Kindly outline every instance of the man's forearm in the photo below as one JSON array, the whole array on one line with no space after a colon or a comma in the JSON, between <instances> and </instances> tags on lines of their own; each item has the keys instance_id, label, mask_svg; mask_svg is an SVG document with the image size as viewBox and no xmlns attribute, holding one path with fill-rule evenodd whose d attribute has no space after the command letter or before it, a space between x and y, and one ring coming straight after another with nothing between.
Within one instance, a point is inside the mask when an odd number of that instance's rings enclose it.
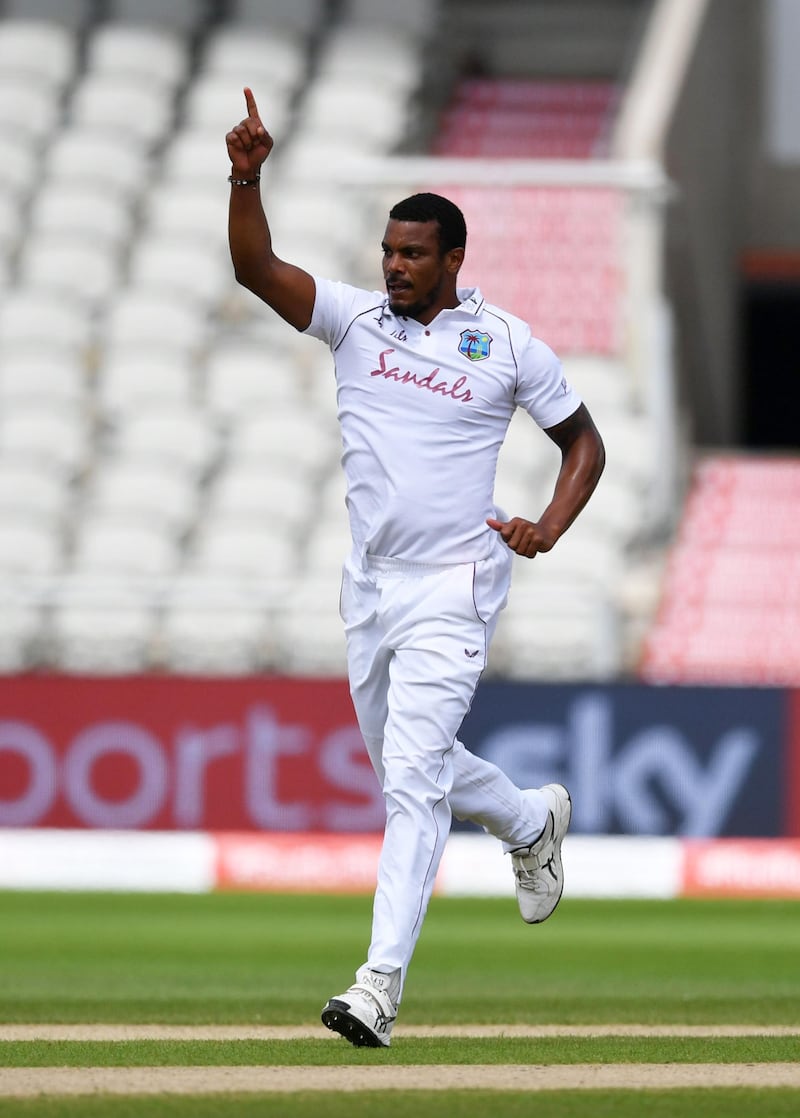
<instances>
[{"instance_id":1,"label":"man's forearm","mask_svg":"<svg viewBox=\"0 0 800 1118\"><path fill-rule=\"evenodd\" d=\"M256 294L261 294L266 269L268 269L273 256L271 234L260 196L259 183L253 186L231 186L228 231L230 250L236 281Z\"/></svg>"}]
</instances>

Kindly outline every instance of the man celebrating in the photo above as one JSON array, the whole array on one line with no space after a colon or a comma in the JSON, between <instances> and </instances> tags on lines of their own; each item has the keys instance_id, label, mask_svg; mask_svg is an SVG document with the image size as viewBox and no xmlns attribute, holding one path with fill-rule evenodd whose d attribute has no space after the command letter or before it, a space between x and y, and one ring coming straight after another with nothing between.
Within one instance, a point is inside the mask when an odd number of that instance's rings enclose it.
<instances>
[{"instance_id":1,"label":"man celebrating","mask_svg":"<svg viewBox=\"0 0 800 1118\"><path fill-rule=\"evenodd\" d=\"M457 736L484 668L491 637L508 594L513 553L530 558L550 550L587 502L604 468L604 446L585 406L562 376L559 360L519 319L487 303L479 291L456 286L467 243L463 214L451 201L434 194L416 194L392 207L381 245L386 293L368 292L312 275L276 256L260 195L260 168L273 147L250 90L245 88L247 116L225 137L232 166L228 236L236 278L294 327L326 342L333 353L352 546L344 565L341 599L350 688L360 729L385 798L386 818L368 955L348 990L325 1004L321 1020L356 1045L388 1046L407 971L428 905L453 814L481 825L510 853L521 917L533 925L550 917L564 889L560 848L572 814L568 791L558 783L521 791L494 765L468 752ZM550 502L536 520L506 516L493 505L496 459L515 408L523 407L561 450L562 460Z\"/></svg>"}]
</instances>

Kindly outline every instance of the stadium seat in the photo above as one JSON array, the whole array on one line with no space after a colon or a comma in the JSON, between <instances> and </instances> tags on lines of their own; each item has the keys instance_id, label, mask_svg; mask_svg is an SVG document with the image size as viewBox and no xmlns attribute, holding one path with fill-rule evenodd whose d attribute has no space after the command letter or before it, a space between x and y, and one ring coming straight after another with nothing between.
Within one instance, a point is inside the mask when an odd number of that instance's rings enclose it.
<instances>
[{"instance_id":1,"label":"stadium seat","mask_svg":"<svg viewBox=\"0 0 800 1118\"><path fill-rule=\"evenodd\" d=\"M396 32L413 33L421 38L433 31L441 12L442 5L439 0L406 0L401 6L390 0L343 0L341 17L345 24L360 29L366 26L375 25L381 29L390 28Z\"/></svg>"},{"instance_id":2,"label":"stadium seat","mask_svg":"<svg viewBox=\"0 0 800 1118\"><path fill-rule=\"evenodd\" d=\"M202 353L209 327L205 311L186 299L180 300L176 297L166 300L163 295L150 290L133 287L123 289L111 305L99 330L102 343L111 351L124 347L161 346L171 352L184 352L187 356L198 357Z\"/></svg>"},{"instance_id":3,"label":"stadium seat","mask_svg":"<svg viewBox=\"0 0 800 1118\"><path fill-rule=\"evenodd\" d=\"M120 418L120 422L109 435L109 449L111 453L126 458L164 464L182 472L198 481L203 478L215 462L220 446L219 434L203 411L195 407L176 404L167 405L162 403Z\"/></svg>"},{"instance_id":4,"label":"stadium seat","mask_svg":"<svg viewBox=\"0 0 800 1118\"><path fill-rule=\"evenodd\" d=\"M406 134L412 116L407 95L364 78L349 78L333 75L328 78L318 78L304 100L300 110L299 127L308 135L319 135L329 142L338 140L346 145L357 145L358 149L386 153L393 151Z\"/></svg>"},{"instance_id":5,"label":"stadium seat","mask_svg":"<svg viewBox=\"0 0 800 1118\"><path fill-rule=\"evenodd\" d=\"M95 604L55 600L49 625L47 655L53 668L67 673L107 675L127 675L148 670L153 666L156 625L156 612L148 603L123 599L99 601Z\"/></svg>"},{"instance_id":6,"label":"stadium seat","mask_svg":"<svg viewBox=\"0 0 800 1118\"><path fill-rule=\"evenodd\" d=\"M182 349L172 352L154 352L151 346L126 345L120 350L109 349L104 353L96 373L96 402L102 415L114 420L135 415L138 411L151 412L160 405L190 406L195 399L196 366Z\"/></svg>"},{"instance_id":7,"label":"stadium seat","mask_svg":"<svg viewBox=\"0 0 800 1118\"><path fill-rule=\"evenodd\" d=\"M23 349L21 351L0 353L0 408L3 410L20 406L33 408L40 407L46 410L62 407L72 412L89 408L89 386L84 364L74 352L51 349L33 350Z\"/></svg>"},{"instance_id":8,"label":"stadium seat","mask_svg":"<svg viewBox=\"0 0 800 1118\"><path fill-rule=\"evenodd\" d=\"M165 18L155 22L156 26L139 26L134 22L112 20L96 27L87 44L87 74L133 79L138 83L145 82L163 90L174 90L186 80L189 71L190 49L187 38L166 26L169 12L176 9L176 3L167 4L159 3L159 7ZM133 5L143 11L138 0L133 0Z\"/></svg>"},{"instance_id":9,"label":"stadium seat","mask_svg":"<svg viewBox=\"0 0 800 1118\"><path fill-rule=\"evenodd\" d=\"M24 232L21 222L22 203L13 193L5 191L0 186L0 257L4 257L6 261L12 258L18 242L22 240Z\"/></svg>"},{"instance_id":10,"label":"stadium seat","mask_svg":"<svg viewBox=\"0 0 800 1118\"><path fill-rule=\"evenodd\" d=\"M16 17L5 6L4 17L0 22L0 72L6 75L19 75L56 90L63 90L76 71L78 55L78 39L75 30L55 19L46 21L30 18L22 12ZM27 7L27 0L15 0L21 8ZM53 7L61 7L57 0L53 0Z\"/></svg>"},{"instance_id":11,"label":"stadium seat","mask_svg":"<svg viewBox=\"0 0 800 1118\"><path fill-rule=\"evenodd\" d=\"M3 13L9 20L41 20L51 25L76 33L81 31L88 26L94 13L92 0L4 0Z\"/></svg>"},{"instance_id":12,"label":"stadium seat","mask_svg":"<svg viewBox=\"0 0 800 1118\"><path fill-rule=\"evenodd\" d=\"M277 532L273 525L260 525L252 522L244 523L203 523L187 560L188 568L196 573L202 573L263 580L267 584L271 581L285 582L296 570L298 561L297 546L283 533Z\"/></svg>"},{"instance_id":13,"label":"stadium seat","mask_svg":"<svg viewBox=\"0 0 800 1118\"><path fill-rule=\"evenodd\" d=\"M227 204L229 189L227 178L230 172L230 162L224 142L224 133L245 114L242 108L239 116L229 121L222 133L203 128L184 130L174 137L165 151L161 163L162 183L174 188L181 183L188 183L198 188L206 186L217 191Z\"/></svg>"},{"instance_id":14,"label":"stadium seat","mask_svg":"<svg viewBox=\"0 0 800 1118\"><path fill-rule=\"evenodd\" d=\"M132 226L132 215L126 199L115 192L109 192L105 185L74 183L45 182L33 200L30 216L30 231L43 236L72 235L90 240L94 243L104 243L111 247L123 247L128 241Z\"/></svg>"},{"instance_id":15,"label":"stadium seat","mask_svg":"<svg viewBox=\"0 0 800 1118\"><path fill-rule=\"evenodd\" d=\"M222 350L212 355L207 362L205 401L212 414L224 422L237 422L271 410L288 415L291 423L294 419L294 413L301 408L303 398L299 372L285 352L277 350L249 348L234 346L230 351Z\"/></svg>"},{"instance_id":16,"label":"stadium seat","mask_svg":"<svg viewBox=\"0 0 800 1118\"><path fill-rule=\"evenodd\" d=\"M593 593L581 592L570 578L540 586L515 587L513 607L501 614L493 644L491 664L492 673L515 679L535 678L555 681L575 679L600 681L614 678L621 666L621 649L616 614L609 602Z\"/></svg>"},{"instance_id":17,"label":"stadium seat","mask_svg":"<svg viewBox=\"0 0 800 1118\"><path fill-rule=\"evenodd\" d=\"M90 518L119 516L131 524L140 525L166 533L178 541L192 524L197 511L198 490L193 481L181 473L167 470L162 464L112 459L96 461L94 472L84 491L83 516Z\"/></svg>"},{"instance_id":18,"label":"stadium seat","mask_svg":"<svg viewBox=\"0 0 800 1118\"><path fill-rule=\"evenodd\" d=\"M233 24L248 27L260 27L288 29L306 36L316 35L324 24L325 16L325 0L271 0L267 6L261 0L229 0L228 17Z\"/></svg>"},{"instance_id":19,"label":"stadium seat","mask_svg":"<svg viewBox=\"0 0 800 1118\"><path fill-rule=\"evenodd\" d=\"M769 457L736 458L725 455L712 455L698 462L666 568L657 616L644 640L639 675L647 682L768 686L792 685L800 678L800 570L797 559L800 536L796 514L800 488L800 463ZM751 527L758 523L757 538Z\"/></svg>"},{"instance_id":20,"label":"stadium seat","mask_svg":"<svg viewBox=\"0 0 800 1118\"><path fill-rule=\"evenodd\" d=\"M151 169L149 156L143 146L131 143L128 137L117 135L110 131L73 126L54 138L48 153L47 173L49 182L61 188L66 185L90 187L102 184L103 189L118 192L122 200L130 202L144 192Z\"/></svg>"},{"instance_id":21,"label":"stadium seat","mask_svg":"<svg viewBox=\"0 0 800 1118\"><path fill-rule=\"evenodd\" d=\"M160 526L135 522L118 512L102 513L97 512L83 518L77 527L70 569L85 576L91 574L111 576L145 577L166 576L175 572L180 560L180 549L172 535Z\"/></svg>"},{"instance_id":22,"label":"stadium seat","mask_svg":"<svg viewBox=\"0 0 800 1118\"><path fill-rule=\"evenodd\" d=\"M114 246L90 241L84 236L73 233L61 236L42 234L29 237L19 260L18 276L30 290L38 290L77 299L91 310L98 310L113 298L120 276L120 260Z\"/></svg>"},{"instance_id":23,"label":"stadium seat","mask_svg":"<svg viewBox=\"0 0 800 1118\"><path fill-rule=\"evenodd\" d=\"M27 463L35 468L49 469L71 477L77 476L85 465L90 451L89 430L84 412L57 406L46 408L40 403L26 403L13 407L6 407L0 417L0 457L16 459L20 464Z\"/></svg>"},{"instance_id":24,"label":"stadium seat","mask_svg":"<svg viewBox=\"0 0 800 1118\"><path fill-rule=\"evenodd\" d=\"M146 76L135 78L102 73L90 74L86 75L74 91L70 106L71 116L77 127L111 131L129 137L133 142L151 146L163 139L172 123L174 108L171 91L163 89Z\"/></svg>"},{"instance_id":25,"label":"stadium seat","mask_svg":"<svg viewBox=\"0 0 800 1118\"><path fill-rule=\"evenodd\" d=\"M284 89L298 89L304 81L308 64L308 48L303 35L289 27L271 26L240 26L234 22L220 25L210 31L201 52L199 72L211 75L228 76L239 88L240 95L244 84L250 84L258 100L262 86L267 91L275 84ZM243 96L233 122L245 115ZM269 121L269 104L266 100L260 107Z\"/></svg>"},{"instance_id":26,"label":"stadium seat","mask_svg":"<svg viewBox=\"0 0 800 1118\"><path fill-rule=\"evenodd\" d=\"M230 168L226 166L222 180L211 183L197 184L161 182L150 191L143 205L142 222L143 231L149 235L162 235L166 237L198 239L202 242L225 249L227 239L227 199L229 188L225 182Z\"/></svg>"},{"instance_id":27,"label":"stadium seat","mask_svg":"<svg viewBox=\"0 0 800 1118\"><path fill-rule=\"evenodd\" d=\"M343 677L346 672L345 636L338 608L341 571L320 573L312 572L297 579L276 610L273 622L274 626L277 661L282 670L298 675Z\"/></svg>"},{"instance_id":28,"label":"stadium seat","mask_svg":"<svg viewBox=\"0 0 800 1118\"><path fill-rule=\"evenodd\" d=\"M0 71L0 130L14 132L23 131L28 139L37 143L57 133L61 114L61 107L58 91L50 87L45 83L32 85L30 76ZM20 129L21 122L24 122L24 128Z\"/></svg>"},{"instance_id":29,"label":"stadium seat","mask_svg":"<svg viewBox=\"0 0 800 1118\"><path fill-rule=\"evenodd\" d=\"M230 601L223 605L167 603L160 628L159 647L162 662L170 671L187 674L239 676L264 670L269 624L268 614L256 606L252 600L244 600L237 605Z\"/></svg>"},{"instance_id":30,"label":"stadium seat","mask_svg":"<svg viewBox=\"0 0 800 1118\"><path fill-rule=\"evenodd\" d=\"M322 44L317 61L318 74L326 81L336 78L368 80L373 79L380 82L382 88L389 89L400 95L408 95L417 89L423 78L423 62L414 30L409 23L401 27L390 24L349 19L338 24ZM391 66L385 66L386 55L391 55Z\"/></svg>"},{"instance_id":31,"label":"stadium seat","mask_svg":"<svg viewBox=\"0 0 800 1118\"><path fill-rule=\"evenodd\" d=\"M18 521L31 520L49 531L63 527L68 515L69 503L69 491L67 479L56 471L39 468L34 464L24 460L19 462L14 457L0 456L0 520Z\"/></svg>"},{"instance_id":32,"label":"stadium seat","mask_svg":"<svg viewBox=\"0 0 800 1118\"><path fill-rule=\"evenodd\" d=\"M246 115L242 87L234 74L209 72L195 78L188 89L182 107L181 115L184 127L193 135L210 134L220 150L220 138ZM277 80L265 76L259 78L257 93L259 106L271 135L278 140L285 133L289 118L294 88L292 83L282 84Z\"/></svg>"},{"instance_id":33,"label":"stadium seat","mask_svg":"<svg viewBox=\"0 0 800 1118\"><path fill-rule=\"evenodd\" d=\"M16 133L0 134L0 190L14 198L27 200L40 169L37 165L39 161L33 145L29 139Z\"/></svg>"},{"instance_id":34,"label":"stadium seat","mask_svg":"<svg viewBox=\"0 0 800 1118\"><path fill-rule=\"evenodd\" d=\"M329 577L332 587L341 579L342 565L353 547L346 518L342 512L332 518L315 521L310 527L306 544L304 570L307 575L314 577Z\"/></svg>"},{"instance_id":35,"label":"stadium seat","mask_svg":"<svg viewBox=\"0 0 800 1118\"><path fill-rule=\"evenodd\" d=\"M230 284L232 271L229 256L221 251L218 245L191 241L186 238L166 239L159 234L139 237L132 250L129 262L129 281L134 288L168 297L174 295L180 300L187 301L207 313L213 312Z\"/></svg>"},{"instance_id":36,"label":"stadium seat","mask_svg":"<svg viewBox=\"0 0 800 1118\"><path fill-rule=\"evenodd\" d=\"M108 0L108 18L116 22L127 24L142 24L160 29L172 29L184 36L190 38L202 30L204 23L213 12L213 0L170 0L166 4L161 0Z\"/></svg>"},{"instance_id":37,"label":"stadium seat","mask_svg":"<svg viewBox=\"0 0 800 1118\"><path fill-rule=\"evenodd\" d=\"M41 640L43 625L43 610L41 604L34 600L26 600L21 596L17 597L8 594L0 596L0 674L15 674L29 670L37 665L41 652Z\"/></svg>"},{"instance_id":38,"label":"stadium seat","mask_svg":"<svg viewBox=\"0 0 800 1118\"><path fill-rule=\"evenodd\" d=\"M0 517L0 570L4 578L24 576L53 575L63 568L64 557L63 540L60 532L54 525L42 523L27 515L9 512Z\"/></svg>"},{"instance_id":39,"label":"stadium seat","mask_svg":"<svg viewBox=\"0 0 800 1118\"><path fill-rule=\"evenodd\" d=\"M289 473L267 470L263 466L246 464L239 467L234 466L221 470L215 478L209 490L205 512L206 524L222 523L262 524L277 534L288 531L294 531L309 523L316 504L315 495L311 487L301 478Z\"/></svg>"},{"instance_id":40,"label":"stadium seat","mask_svg":"<svg viewBox=\"0 0 800 1118\"><path fill-rule=\"evenodd\" d=\"M262 461L280 464L282 468L301 472L307 477L318 476L338 460L339 448L335 430L321 430L313 415L289 410L279 412L269 409L261 413L243 416L232 428L229 439L230 460L237 463Z\"/></svg>"}]
</instances>

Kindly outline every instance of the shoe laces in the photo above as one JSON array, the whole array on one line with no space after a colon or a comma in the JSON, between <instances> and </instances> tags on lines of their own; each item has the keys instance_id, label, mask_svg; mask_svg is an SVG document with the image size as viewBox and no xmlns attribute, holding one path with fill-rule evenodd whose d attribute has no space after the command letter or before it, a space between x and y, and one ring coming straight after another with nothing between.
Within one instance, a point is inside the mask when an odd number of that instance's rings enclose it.
<instances>
[{"instance_id":1,"label":"shoe laces","mask_svg":"<svg viewBox=\"0 0 800 1118\"><path fill-rule=\"evenodd\" d=\"M529 848L512 852L512 865L519 884L532 892L545 894L549 892L551 887L550 880L556 879L551 867L554 860L552 841L555 827L554 815L550 812L542 834Z\"/></svg>"}]
</instances>

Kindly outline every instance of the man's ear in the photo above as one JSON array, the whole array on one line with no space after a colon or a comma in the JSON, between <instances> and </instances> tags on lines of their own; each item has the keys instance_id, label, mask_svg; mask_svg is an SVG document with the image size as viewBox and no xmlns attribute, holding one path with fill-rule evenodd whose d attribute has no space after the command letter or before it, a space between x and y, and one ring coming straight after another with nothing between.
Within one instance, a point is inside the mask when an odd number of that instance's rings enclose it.
<instances>
[{"instance_id":1,"label":"man's ear","mask_svg":"<svg viewBox=\"0 0 800 1118\"><path fill-rule=\"evenodd\" d=\"M458 247L448 251L447 255L446 266L447 270L452 274L457 274L463 263L465 252L464 247Z\"/></svg>"}]
</instances>

